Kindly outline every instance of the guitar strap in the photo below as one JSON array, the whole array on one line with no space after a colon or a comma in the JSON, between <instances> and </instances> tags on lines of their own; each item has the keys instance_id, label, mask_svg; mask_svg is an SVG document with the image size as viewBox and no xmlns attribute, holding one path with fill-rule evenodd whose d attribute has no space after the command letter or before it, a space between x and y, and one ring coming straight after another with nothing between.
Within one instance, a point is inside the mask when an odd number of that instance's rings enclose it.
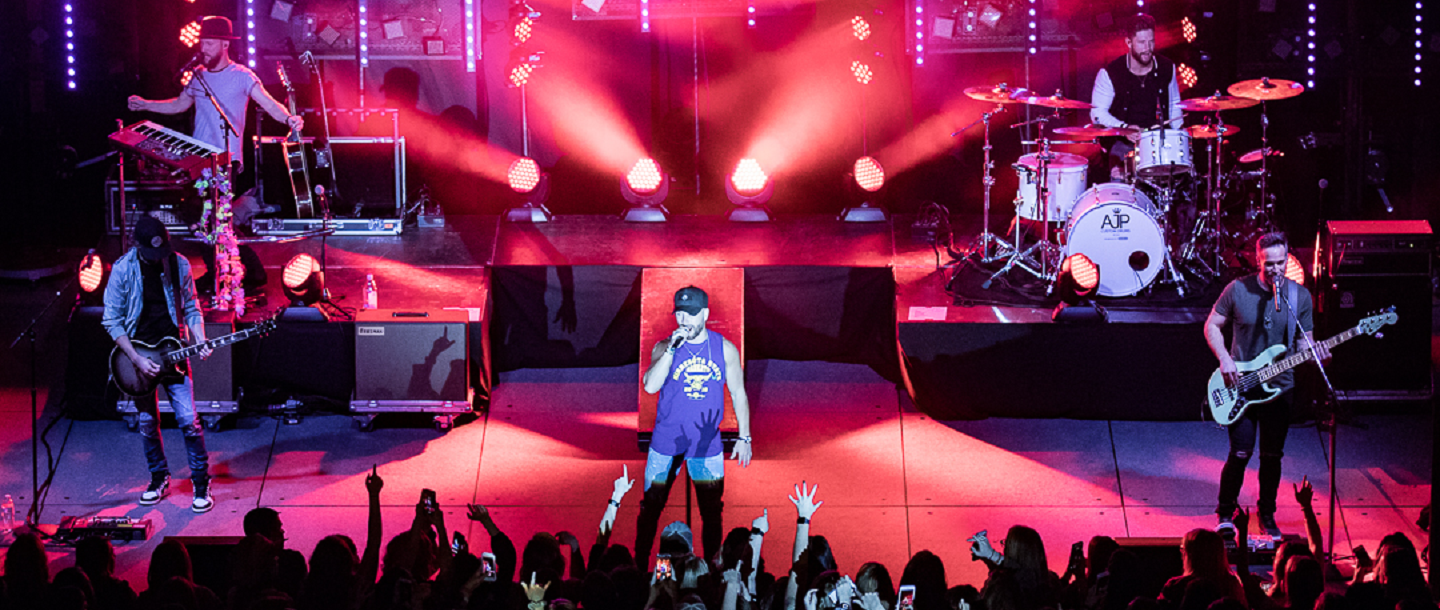
<instances>
[{"instance_id":1,"label":"guitar strap","mask_svg":"<svg viewBox=\"0 0 1440 610\"><path fill-rule=\"evenodd\" d=\"M1298 321L1298 311L1295 305L1298 291L1296 282L1287 282L1287 292L1286 296L1288 304L1287 308L1291 314L1287 316L1286 348L1292 352L1296 346Z\"/></svg>"},{"instance_id":2,"label":"guitar strap","mask_svg":"<svg viewBox=\"0 0 1440 610\"><path fill-rule=\"evenodd\" d=\"M162 259L164 267L163 272L169 279L172 290L171 306L180 339L182 343L188 346L189 330L184 317L184 310L181 304L180 292L182 288L178 278L178 253L172 252L169 257Z\"/></svg>"}]
</instances>

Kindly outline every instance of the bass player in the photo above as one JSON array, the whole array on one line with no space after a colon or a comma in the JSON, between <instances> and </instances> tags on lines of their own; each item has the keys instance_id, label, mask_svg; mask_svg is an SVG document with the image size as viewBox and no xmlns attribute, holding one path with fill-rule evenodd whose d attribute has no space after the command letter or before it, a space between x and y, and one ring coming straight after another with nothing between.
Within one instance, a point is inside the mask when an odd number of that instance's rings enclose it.
<instances>
[{"instance_id":1,"label":"bass player","mask_svg":"<svg viewBox=\"0 0 1440 610\"><path fill-rule=\"evenodd\" d=\"M1256 240L1255 255L1260 272L1230 281L1217 300L1206 322L1204 331L1206 342L1219 361L1219 369L1229 387L1234 387L1241 377L1236 362L1251 360L1272 345L1284 345L1292 354L1296 348L1307 349L1312 340L1312 296L1303 285L1287 279L1288 246L1283 232L1270 232ZM1217 507L1218 531L1232 537L1236 531L1231 519L1239 507L1238 499L1247 466L1258 439L1260 460L1258 477L1259 489L1257 509L1259 523L1269 536L1278 537L1281 533L1275 520L1276 501L1281 475L1281 462L1289 425L1294 383L1293 371L1286 371L1268 382L1283 393L1268 403L1254 405L1239 419L1228 426L1229 454L1221 472ZM1323 361L1330 357L1329 350L1321 344L1315 344ZM1230 348L1226 348L1223 333L1228 325L1232 338Z\"/></svg>"},{"instance_id":2,"label":"bass player","mask_svg":"<svg viewBox=\"0 0 1440 610\"><path fill-rule=\"evenodd\" d=\"M167 337L185 338L181 331L182 320L193 345L205 342L205 330L188 261L174 253L166 226L156 218L146 215L140 217L134 229L134 247L114 263L104 297L103 326L123 353L143 377L152 378L161 372L160 364L137 353L134 343L154 345ZM164 383L179 427L183 434L194 493L191 508L196 513L208 512L213 506L203 425L194 408L192 383L188 373L181 381ZM141 505L156 505L168 493L170 474L161 439L157 397L152 390L148 395L134 396L138 426L151 477L150 483L139 499ZM201 358L209 357L210 349L201 349Z\"/></svg>"}]
</instances>

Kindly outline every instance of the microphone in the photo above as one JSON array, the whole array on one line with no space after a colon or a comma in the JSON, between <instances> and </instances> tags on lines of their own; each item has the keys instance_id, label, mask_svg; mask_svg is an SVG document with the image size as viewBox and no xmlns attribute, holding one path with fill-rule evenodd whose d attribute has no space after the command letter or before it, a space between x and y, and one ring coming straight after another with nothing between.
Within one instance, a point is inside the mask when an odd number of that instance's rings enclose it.
<instances>
[{"instance_id":1,"label":"microphone","mask_svg":"<svg viewBox=\"0 0 1440 610\"><path fill-rule=\"evenodd\" d=\"M682 334L681 336L677 336L673 339L669 349L673 351L679 348L680 345L685 341L685 337Z\"/></svg>"},{"instance_id":2,"label":"microphone","mask_svg":"<svg viewBox=\"0 0 1440 610\"><path fill-rule=\"evenodd\" d=\"M176 73L175 77L178 79L183 76L184 73L203 63L203 52L197 51Z\"/></svg>"},{"instance_id":3,"label":"microphone","mask_svg":"<svg viewBox=\"0 0 1440 610\"><path fill-rule=\"evenodd\" d=\"M1285 276L1283 274L1273 279L1272 284L1272 290L1274 294L1274 298L1275 308L1277 312L1281 309L1279 308L1280 298L1280 284L1286 280Z\"/></svg>"}]
</instances>

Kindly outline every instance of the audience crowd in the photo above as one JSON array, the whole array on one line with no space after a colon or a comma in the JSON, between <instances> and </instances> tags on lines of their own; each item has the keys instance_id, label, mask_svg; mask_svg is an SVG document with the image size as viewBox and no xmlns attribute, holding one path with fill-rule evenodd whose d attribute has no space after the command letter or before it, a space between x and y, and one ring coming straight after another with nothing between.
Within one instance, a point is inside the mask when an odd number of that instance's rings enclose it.
<instances>
[{"instance_id":1,"label":"audience crowd","mask_svg":"<svg viewBox=\"0 0 1440 610\"><path fill-rule=\"evenodd\" d=\"M1308 481L1294 490L1306 517L1308 539L1278 542L1270 575L1252 574L1247 539L1250 518L1242 511L1234 516L1239 535L1229 540L1209 529L1190 530L1179 545L1184 571L1163 583L1151 578L1154 562L1102 535L1074 545L1062 575L1048 565L1044 541L1033 528L1014 524L997 543L983 530L969 539L972 560L985 562L989 574L979 586L951 583L940 557L926 549L914 554L895 579L889 565L841 563L842 551L831 546L814 520L823 502L817 499L818 488L801 483L790 498L798 514L790 566L777 569L758 559L770 526L767 510L748 527L731 530L719 549L696 549L691 531L682 523L671 523L662 533L652 572L650 557L634 557L628 547L610 541L618 506L633 484L627 473L616 480L592 547L583 553L580 539L568 532L536 533L519 549L483 506L469 505L467 516L485 527L490 550L476 554L462 535L451 536L432 492L422 493L411 528L384 542L380 516L381 477L372 472L365 481L369 496L368 528L363 549L345 534L331 535L318 542L308 558L288 548L280 514L260 507L245 515L243 540L232 548L222 591L198 583L187 547L172 539L159 543L151 555L145 589L137 594L128 582L115 576L115 553L107 538L87 538L75 544L75 565L50 576L43 542L33 534L19 534L5 557L0 589L0 610L451 610L1049 610L1435 610L1416 545L1400 532L1385 537L1372 557L1356 548L1356 560L1333 564L1324 556Z\"/></svg>"}]
</instances>

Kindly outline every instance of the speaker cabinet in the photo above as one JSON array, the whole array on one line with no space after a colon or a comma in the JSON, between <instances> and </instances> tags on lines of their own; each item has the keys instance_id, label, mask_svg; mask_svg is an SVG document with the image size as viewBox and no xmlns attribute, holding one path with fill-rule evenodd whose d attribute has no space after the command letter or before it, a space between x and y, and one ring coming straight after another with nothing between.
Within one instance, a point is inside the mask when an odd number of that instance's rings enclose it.
<instances>
[{"instance_id":1,"label":"speaker cabinet","mask_svg":"<svg viewBox=\"0 0 1440 610\"><path fill-rule=\"evenodd\" d=\"M351 404L352 413L370 415L359 423L366 428L376 412L419 412L436 414L437 427L447 429L453 416L471 411L469 387L468 344L468 314L463 311L403 311L378 309L358 312L355 323L355 394Z\"/></svg>"},{"instance_id":2,"label":"speaker cabinet","mask_svg":"<svg viewBox=\"0 0 1440 610\"><path fill-rule=\"evenodd\" d=\"M1328 337L1355 326L1361 319L1393 305L1399 317L1395 325L1384 327L1376 337L1358 337L1334 349L1326 371L1341 400L1427 400L1433 393L1431 372L1432 290L1430 274L1431 229L1426 221L1331 221L1327 226L1317 259L1323 263L1316 317L1317 337Z\"/></svg>"}]
</instances>

